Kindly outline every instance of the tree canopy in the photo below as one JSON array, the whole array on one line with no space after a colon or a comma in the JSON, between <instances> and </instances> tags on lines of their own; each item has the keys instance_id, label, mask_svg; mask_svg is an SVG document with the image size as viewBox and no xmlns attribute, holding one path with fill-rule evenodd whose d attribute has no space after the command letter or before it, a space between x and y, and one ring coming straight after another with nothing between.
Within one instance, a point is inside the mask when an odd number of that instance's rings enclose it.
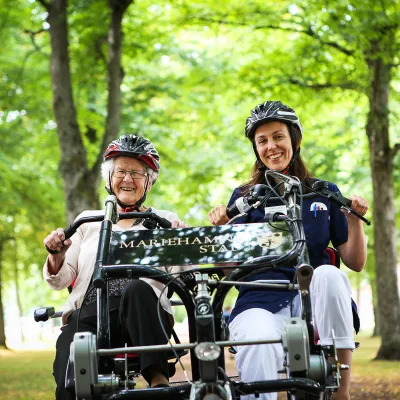
<instances>
[{"instance_id":1,"label":"tree canopy","mask_svg":"<svg viewBox=\"0 0 400 400\"><path fill-rule=\"evenodd\" d=\"M300 117L305 131L301 152L310 170L319 178L336 182L345 195L360 194L368 199L375 212L393 202L388 223L393 234L397 222L394 209L400 207L398 142L400 138L398 105L399 95L400 6L395 2L312 0L269 2L255 0L244 5L241 1L172 1L87 0L15 1L12 6L0 0L2 51L0 55L0 134L2 141L0 156L1 188L0 260L2 283L12 285L15 267L29 283L19 283L43 288L43 292L32 293L23 307L53 299L55 295L41 283L40 268L46 255L41 240L54 228L65 225L85 207L99 205L106 194L100 181L98 168L105 142L121 133L140 133L153 141L161 154L161 175L148 197L149 204L176 211L184 220L193 225L208 224L206 215L213 205L227 202L234 187L247 180L254 158L251 145L244 137L244 123L252 107L268 99L278 99L294 108ZM385 150L387 180L380 179L378 153ZM387 124L388 140L382 150L375 147ZM372 244L387 233L365 230ZM368 264L365 279L375 279L375 267ZM65 10L65 26L58 26L61 10ZM74 141L65 140L64 133L73 131ZM378 255L378 262L393 265L394 259L388 261ZM387 77L385 83L374 80L376 76ZM382 97L374 97L381 87ZM374 191L380 181L384 186ZM391 197L383 196L386 188Z\"/></svg>"}]
</instances>

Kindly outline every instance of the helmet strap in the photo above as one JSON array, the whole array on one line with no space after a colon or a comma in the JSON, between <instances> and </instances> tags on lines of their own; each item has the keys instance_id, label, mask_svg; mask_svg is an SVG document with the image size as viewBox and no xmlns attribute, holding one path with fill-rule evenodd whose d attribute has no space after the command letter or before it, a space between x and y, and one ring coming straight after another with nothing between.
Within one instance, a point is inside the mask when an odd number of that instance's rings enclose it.
<instances>
[{"instance_id":1,"label":"helmet strap","mask_svg":"<svg viewBox=\"0 0 400 400\"><path fill-rule=\"evenodd\" d=\"M146 182L145 185L144 192L143 196L136 202L135 207L137 207L138 212L141 206L144 202L146 200L146 196L149 184L149 177L147 174L146 178Z\"/></svg>"},{"instance_id":2,"label":"helmet strap","mask_svg":"<svg viewBox=\"0 0 400 400\"><path fill-rule=\"evenodd\" d=\"M300 148L294 152L294 153L291 160L288 165L281 173L285 174L289 174L289 171L292 166L293 166L295 161L299 158L300 152Z\"/></svg>"}]
</instances>

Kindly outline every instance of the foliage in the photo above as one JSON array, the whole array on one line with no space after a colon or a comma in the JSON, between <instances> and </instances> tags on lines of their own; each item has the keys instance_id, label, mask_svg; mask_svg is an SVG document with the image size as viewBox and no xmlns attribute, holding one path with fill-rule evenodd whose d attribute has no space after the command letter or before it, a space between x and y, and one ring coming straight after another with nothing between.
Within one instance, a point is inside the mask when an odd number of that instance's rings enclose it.
<instances>
[{"instance_id":1,"label":"foliage","mask_svg":"<svg viewBox=\"0 0 400 400\"><path fill-rule=\"evenodd\" d=\"M154 141L162 157L161 176L148 197L149 204L175 211L191 225L208 224L207 213L213 205L227 202L234 187L246 180L254 158L250 144L243 136L244 122L251 108L267 98L280 99L294 107L301 117L305 132L302 153L311 171L317 176L337 183L345 195L361 194L372 202L372 190L365 125L368 109L367 90L368 72L365 62L359 62L367 48L367 40L379 33L379 26L398 17L398 8L394 2L381 9L383 2L361 1L326 1L308 0L272 2L253 1L245 6L237 0L217 2L180 0L180 2L140 0L133 4L123 21L124 36L121 132L139 132ZM15 1L12 6L0 0L0 37L2 41L0 89L0 173L2 180L0 191L0 239L17 238L17 259L11 242L6 242L3 266L3 281L12 286L14 267L19 269L24 312L35 302L60 303L65 294L53 292L41 283L40 271L45 255L41 240L55 227L64 225L64 195L58 167L60 155L51 103L51 82L49 72L49 39L46 13L37 1ZM107 26L109 18L106 1L71 0L68 11L73 92L89 163L93 163L101 141L106 113ZM399 141L399 97L395 89L391 98L391 139ZM400 208L400 171L395 168L396 205ZM398 70L394 70L392 88L399 88ZM374 278L374 266L372 262L367 267L369 279ZM372 245L372 228L365 230ZM332 40L340 44L341 48L328 45ZM278 21L282 22L284 29L275 29ZM100 197L107 195L100 186ZM352 52L349 58L343 50ZM400 163L398 154L394 165Z\"/></svg>"}]
</instances>

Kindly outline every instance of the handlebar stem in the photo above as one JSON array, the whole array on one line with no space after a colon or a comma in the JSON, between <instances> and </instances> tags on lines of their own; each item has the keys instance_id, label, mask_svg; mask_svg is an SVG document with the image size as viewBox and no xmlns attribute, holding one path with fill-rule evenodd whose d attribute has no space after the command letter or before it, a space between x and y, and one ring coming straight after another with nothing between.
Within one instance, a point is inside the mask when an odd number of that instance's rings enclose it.
<instances>
[{"instance_id":1,"label":"handlebar stem","mask_svg":"<svg viewBox=\"0 0 400 400\"><path fill-rule=\"evenodd\" d=\"M208 274L197 274L196 273L195 280L197 284L197 290L196 301L201 299L202 298L208 299L208 300L212 298L209 294L207 285L208 283Z\"/></svg>"},{"instance_id":2,"label":"handlebar stem","mask_svg":"<svg viewBox=\"0 0 400 400\"><path fill-rule=\"evenodd\" d=\"M197 285L197 294L195 298L195 315L197 335L197 343L209 342L214 343L216 339L215 334L214 312L211 303L211 298L208 287L208 274L198 273L195 277ZM212 381L217 381L218 377L218 359L206 362L199 359L199 367L200 377L203 382Z\"/></svg>"},{"instance_id":3,"label":"handlebar stem","mask_svg":"<svg viewBox=\"0 0 400 400\"><path fill-rule=\"evenodd\" d=\"M289 193L288 200L288 212L292 217L297 218L301 218L301 212L300 207L297 203L297 194L298 188L294 186L292 186L291 190L292 194Z\"/></svg>"}]
</instances>

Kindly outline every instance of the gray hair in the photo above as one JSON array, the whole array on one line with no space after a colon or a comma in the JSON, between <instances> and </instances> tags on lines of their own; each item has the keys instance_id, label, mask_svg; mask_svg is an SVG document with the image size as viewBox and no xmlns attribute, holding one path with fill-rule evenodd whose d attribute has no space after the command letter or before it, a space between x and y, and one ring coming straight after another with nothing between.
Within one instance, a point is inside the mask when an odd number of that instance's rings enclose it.
<instances>
[{"instance_id":1,"label":"gray hair","mask_svg":"<svg viewBox=\"0 0 400 400\"><path fill-rule=\"evenodd\" d=\"M110 184L109 179L114 170L115 158L113 158L103 162L101 165L101 175L102 177L108 185ZM138 160L142 165L144 169L144 170L149 176L153 183L155 182L158 177L159 174L148 166L144 161Z\"/></svg>"}]
</instances>

